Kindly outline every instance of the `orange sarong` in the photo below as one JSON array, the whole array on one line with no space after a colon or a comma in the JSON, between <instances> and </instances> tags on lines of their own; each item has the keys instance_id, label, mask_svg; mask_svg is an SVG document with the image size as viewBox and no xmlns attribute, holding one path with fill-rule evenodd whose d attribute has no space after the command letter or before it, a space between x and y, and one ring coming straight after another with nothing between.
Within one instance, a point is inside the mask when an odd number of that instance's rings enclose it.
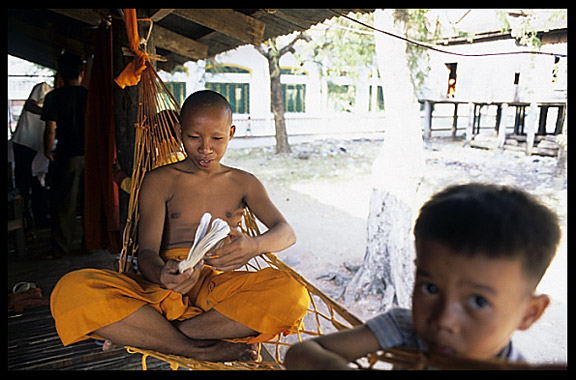
<instances>
[{"instance_id":1,"label":"orange sarong","mask_svg":"<svg viewBox=\"0 0 576 380\"><path fill-rule=\"evenodd\" d=\"M183 295L146 280L141 275L120 273L109 270L91 269L84 269L71 272L62 277L56 285L51 296L51 311L55 321L57 331L64 345L68 345L89 338L101 338L94 334L95 330L121 320L145 305L150 306L170 320L185 320L213 309L261 334L248 341L253 342L260 342L272 339L280 333L288 334L297 331L308 308L310 299L306 289L289 275L272 268L266 268L256 272L241 271L219 272L206 265L202 270L199 280L187 295ZM181 259L187 256L188 249L177 249L161 252L164 259Z\"/></svg>"}]
</instances>

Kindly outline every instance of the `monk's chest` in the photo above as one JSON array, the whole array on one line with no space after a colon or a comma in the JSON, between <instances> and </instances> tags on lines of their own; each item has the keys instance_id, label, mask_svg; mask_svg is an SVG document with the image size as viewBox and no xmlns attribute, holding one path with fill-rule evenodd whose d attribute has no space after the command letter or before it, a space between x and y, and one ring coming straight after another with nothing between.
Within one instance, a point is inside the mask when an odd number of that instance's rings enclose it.
<instances>
[{"instance_id":1,"label":"monk's chest","mask_svg":"<svg viewBox=\"0 0 576 380\"><path fill-rule=\"evenodd\" d=\"M232 182L219 181L219 182L201 184L195 183L181 184L170 200L166 204L166 215L168 223L174 225L183 224L188 225L198 223L202 215L206 212L211 213L213 217L217 217L229 221L231 224L239 218L244 207L244 195L241 189Z\"/></svg>"}]
</instances>

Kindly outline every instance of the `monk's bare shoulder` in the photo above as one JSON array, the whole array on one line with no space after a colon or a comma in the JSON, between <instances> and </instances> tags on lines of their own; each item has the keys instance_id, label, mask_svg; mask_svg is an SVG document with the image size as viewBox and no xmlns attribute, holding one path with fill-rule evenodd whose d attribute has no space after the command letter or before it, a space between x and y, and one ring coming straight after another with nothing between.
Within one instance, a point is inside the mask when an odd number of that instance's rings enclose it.
<instances>
[{"instance_id":1,"label":"monk's bare shoulder","mask_svg":"<svg viewBox=\"0 0 576 380\"><path fill-rule=\"evenodd\" d=\"M173 163L167 164L156 168L147 173L146 176L149 176L160 179L160 178L165 179L177 176L181 174L191 173L184 161L180 161Z\"/></svg>"},{"instance_id":2,"label":"monk's bare shoulder","mask_svg":"<svg viewBox=\"0 0 576 380\"><path fill-rule=\"evenodd\" d=\"M164 179L166 179L171 176L171 170L167 167L170 165L166 165L154 169L146 173L144 177L144 183L149 182L155 182Z\"/></svg>"},{"instance_id":3,"label":"monk's bare shoulder","mask_svg":"<svg viewBox=\"0 0 576 380\"><path fill-rule=\"evenodd\" d=\"M260 184L260 180L253 174L244 170L237 168L225 166L226 170L228 170L231 178L236 182L244 186L248 186L254 184Z\"/></svg>"},{"instance_id":4,"label":"monk's bare shoulder","mask_svg":"<svg viewBox=\"0 0 576 380\"><path fill-rule=\"evenodd\" d=\"M182 168L178 165L179 162L176 163L168 164L154 169L146 173L142 185L142 191L150 191L158 194L162 193L165 197L169 197L173 190L171 186L175 183L182 172Z\"/></svg>"}]
</instances>

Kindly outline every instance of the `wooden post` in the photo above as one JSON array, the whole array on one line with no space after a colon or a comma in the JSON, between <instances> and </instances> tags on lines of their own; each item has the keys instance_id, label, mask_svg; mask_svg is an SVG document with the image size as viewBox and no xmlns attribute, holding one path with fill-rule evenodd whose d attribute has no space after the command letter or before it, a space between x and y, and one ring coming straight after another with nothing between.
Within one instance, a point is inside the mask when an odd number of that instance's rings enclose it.
<instances>
[{"instance_id":1,"label":"wooden post","mask_svg":"<svg viewBox=\"0 0 576 380\"><path fill-rule=\"evenodd\" d=\"M558 108L558 112L557 116L556 125L554 133L555 135L559 135L562 134L565 117L565 111L566 107L562 105L561 104Z\"/></svg>"},{"instance_id":2,"label":"wooden post","mask_svg":"<svg viewBox=\"0 0 576 380\"><path fill-rule=\"evenodd\" d=\"M429 140L431 136L432 122L433 104L431 101L427 100L425 102L425 116L424 137L424 141L428 141Z\"/></svg>"},{"instance_id":3,"label":"wooden post","mask_svg":"<svg viewBox=\"0 0 576 380\"><path fill-rule=\"evenodd\" d=\"M497 108L495 120L495 132L498 133L500 123L502 115L502 105L500 104L496 104Z\"/></svg>"},{"instance_id":4,"label":"wooden post","mask_svg":"<svg viewBox=\"0 0 576 380\"><path fill-rule=\"evenodd\" d=\"M455 139L456 137L457 130L458 114L458 103L454 103L454 107L453 120L451 132L452 134L452 139Z\"/></svg>"},{"instance_id":5,"label":"wooden post","mask_svg":"<svg viewBox=\"0 0 576 380\"><path fill-rule=\"evenodd\" d=\"M474 124L475 126L473 132L473 134L480 134L481 120L481 113L483 105L481 104L475 104L474 120ZM476 111L477 109L477 113Z\"/></svg>"},{"instance_id":6,"label":"wooden post","mask_svg":"<svg viewBox=\"0 0 576 380\"><path fill-rule=\"evenodd\" d=\"M466 137L465 146L470 146L471 144L472 137L474 124L475 120L475 105L471 102L468 103L469 111L468 118L468 122L465 135Z\"/></svg>"},{"instance_id":7,"label":"wooden post","mask_svg":"<svg viewBox=\"0 0 576 380\"><path fill-rule=\"evenodd\" d=\"M527 137L526 142L526 155L530 156L532 153L534 145L536 129L537 118L538 112L538 106L536 102L530 102L530 110L529 114L525 123Z\"/></svg>"},{"instance_id":8,"label":"wooden post","mask_svg":"<svg viewBox=\"0 0 576 380\"><path fill-rule=\"evenodd\" d=\"M508 105L507 103L502 103L500 110L500 118L498 119L498 123L496 127L497 129L497 144L496 148L503 151L504 147L506 138L506 117Z\"/></svg>"},{"instance_id":9,"label":"wooden post","mask_svg":"<svg viewBox=\"0 0 576 380\"><path fill-rule=\"evenodd\" d=\"M556 136L556 140L559 144L559 148L557 158L557 164L554 175L557 184L559 179L565 179L566 173L567 147L567 142L566 138L567 130L567 106L562 108L558 112L566 110L565 112L562 112L562 127L560 128L561 134Z\"/></svg>"},{"instance_id":10,"label":"wooden post","mask_svg":"<svg viewBox=\"0 0 576 380\"><path fill-rule=\"evenodd\" d=\"M520 126L522 121L522 117L523 107L520 105L515 105L515 116L514 133L515 135L519 135L520 133Z\"/></svg>"},{"instance_id":11,"label":"wooden post","mask_svg":"<svg viewBox=\"0 0 576 380\"><path fill-rule=\"evenodd\" d=\"M544 106L544 105L540 107L540 114L538 128L538 132L536 133L544 135L546 134L547 114L548 115L549 106Z\"/></svg>"}]
</instances>

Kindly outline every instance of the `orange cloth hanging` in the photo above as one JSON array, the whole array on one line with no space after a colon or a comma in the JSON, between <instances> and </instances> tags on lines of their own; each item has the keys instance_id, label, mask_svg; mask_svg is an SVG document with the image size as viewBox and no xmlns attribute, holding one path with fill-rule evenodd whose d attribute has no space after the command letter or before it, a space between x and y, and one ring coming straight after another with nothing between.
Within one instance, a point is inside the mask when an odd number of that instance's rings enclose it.
<instances>
[{"instance_id":1,"label":"orange cloth hanging","mask_svg":"<svg viewBox=\"0 0 576 380\"><path fill-rule=\"evenodd\" d=\"M136 11L135 9L124 9L126 29L130 47L133 53L136 54L136 58L125 67L115 80L116 84L123 89L127 86L131 86L139 84L142 72L145 70L150 59L147 53L143 52L138 48L139 42L139 38Z\"/></svg>"}]
</instances>

